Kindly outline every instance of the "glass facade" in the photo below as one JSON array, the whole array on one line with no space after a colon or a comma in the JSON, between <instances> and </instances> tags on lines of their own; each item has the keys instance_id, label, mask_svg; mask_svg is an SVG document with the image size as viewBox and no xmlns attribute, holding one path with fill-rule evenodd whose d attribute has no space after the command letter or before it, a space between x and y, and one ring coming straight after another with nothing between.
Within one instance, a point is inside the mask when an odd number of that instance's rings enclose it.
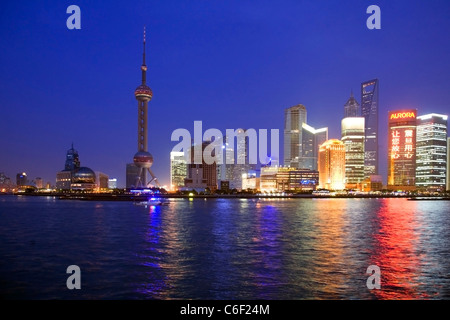
<instances>
[{"instance_id":1,"label":"glass facade","mask_svg":"<svg viewBox=\"0 0 450 320\"><path fill-rule=\"evenodd\" d=\"M372 175L378 174L378 120L379 98L379 83L378 79L374 79L361 84L361 114L365 119L365 177L368 178Z\"/></svg>"},{"instance_id":2,"label":"glass facade","mask_svg":"<svg viewBox=\"0 0 450 320\"><path fill-rule=\"evenodd\" d=\"M417 117L416 157L416 186L420 189L442 191L446 189L447 157L447 115L430 114Z\"/></svg>"}]
</instances>

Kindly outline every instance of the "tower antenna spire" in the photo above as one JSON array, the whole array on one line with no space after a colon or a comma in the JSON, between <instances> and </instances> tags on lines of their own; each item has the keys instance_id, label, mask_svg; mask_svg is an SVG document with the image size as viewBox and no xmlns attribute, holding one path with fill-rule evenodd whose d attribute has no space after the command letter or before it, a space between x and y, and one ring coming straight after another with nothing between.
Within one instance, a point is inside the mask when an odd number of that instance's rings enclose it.
<instances>
[{"instance_id":1,"label":"tower antenna spire","mask_svg":"<svg viewBox=\"0 0 450 320\"><path fill-rule=\"evenodd\" d=\"M147 67L145 61L145 53L146 35L146 29L144 25L143 36L143 62L141 67L142 73L142 84L145 85L146 83L146 75Z\"/></svg>"}]
</instances>

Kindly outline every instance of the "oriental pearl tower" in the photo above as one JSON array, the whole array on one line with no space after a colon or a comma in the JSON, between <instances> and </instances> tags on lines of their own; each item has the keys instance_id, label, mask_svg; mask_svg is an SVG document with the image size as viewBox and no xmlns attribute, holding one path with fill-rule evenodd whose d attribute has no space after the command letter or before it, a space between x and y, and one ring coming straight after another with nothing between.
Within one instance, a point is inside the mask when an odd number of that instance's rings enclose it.
<instances>
[{"instance_id":1,"label":"oriental pearl tower","mask_svg":"<svg viewBox=\"0 0 450 320\"><path fill-rule=\"evenodd\" d=\"M158 180L151 170L150 168L153 163L153 156L148 151L148 103L152 98L153 92L146 84L146 75L147 67L145 61L145 28L144 26L143 49L143 62L141 67L142 77L142 83L136 89L134 93L138 103L138 130L137 141L138 151L134 156L133 161L136 167L138 168L137 173L135 186L138 188L142 187L146 187L152 183L152 182L158 186L159 186ZM147 170L152 178L147 182Z\"/></svg>"}]
</instances>

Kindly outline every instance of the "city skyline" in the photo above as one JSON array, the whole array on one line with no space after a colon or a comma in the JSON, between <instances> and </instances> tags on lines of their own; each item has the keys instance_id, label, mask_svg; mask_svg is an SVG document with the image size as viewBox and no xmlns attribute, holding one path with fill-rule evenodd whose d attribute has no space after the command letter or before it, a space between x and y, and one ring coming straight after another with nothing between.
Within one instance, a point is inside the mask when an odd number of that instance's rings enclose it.
<instances>
[{"instance_id":1,"label":"city skyline","mask_svg":"<svg viewBox=\"0 0 450 320\"><path fill-rule=\"evenodd\" d=\"M446 89L450 80L445 77L450 67L442 62L449 52L450 44L444 34L449 23L445 18L449 10L447 5L432 7L418 1L403 8L404 2L390 4L380 1L384 23L381 30L368 30L365 26L365 4L350 1L341 5L333 4L320 15L315 14L310 26L292 21L294 28L281 22L293 8L305 13L318 11L319 4L280 5L270 16L268 2L257 7L249 5L233 6L210 5L211 17L207 18L198 3L181 9L160 3L157 7L138 3L144 13L137 19L131 21L131 11L123 10L126 2L118 2L109 19L101 16L102 5L80 3L83 16L82 30L69 32L64 24L66 18L64 4L31 4L25 8L9 2L1 20L3 85L0 91L5 108L1 110L0 140L3 151L0 160L0 170L12 179L19 172L26 172L30 178L40 177L53 183L68 145L73 141L86 162L94 169L107 173L112 178L118 178L119 186L125 186L124 166L134 152L135 126L135 100L131 97L138 75L136 71L141 51L138 45L143 25L147 25L149 48L148 74L156 98L152 100L149 115L150 128L149 149L158 161L152 168L161 181L161 185L169 185L170 152L174 144L170 140L170 133L177 128L191 128L194 120L203 120L208 127L224 128L283 128L283 109L301 103L308 107L308 122L317 127L329 127L329 138L340 138L340 124L343 106L351 89L355 90L363 81L376 78L380 80L379 133L379 153L380 173L386 183L387 171L387 114L389 110L418 109L421 115L431 113L448 114L449 94ZM338 39L331 39L323 23L332 13L341 14L348 13L345 21L337 26ZM28 87L32 103L22 101L18 88ZM425 26L416 21L431 16L440 23ZM124 16L111 31L107 31L111 19L118 17L120 10ZM337 48L329 53L317 55L321 48L333 44ZM345 46L357 39L354 49L361 47L363 51L357 54ZM168 29L168 17L179 17L179 23ZM399 37L386 54L384 45ZM407 36L411 27L420 31L413 37ZM219 49L220 44L227 48L223 54ZM324 87L328 89L326 95L320 94ZM426 70L421 67L423 61L427 62ZM265 32L275 26L277 31ZM260 95L263 90L271 95ZM360 103L362 97L354 96ZM260 26L261 32L254 32Z\"/></svg>"}]
</instances>

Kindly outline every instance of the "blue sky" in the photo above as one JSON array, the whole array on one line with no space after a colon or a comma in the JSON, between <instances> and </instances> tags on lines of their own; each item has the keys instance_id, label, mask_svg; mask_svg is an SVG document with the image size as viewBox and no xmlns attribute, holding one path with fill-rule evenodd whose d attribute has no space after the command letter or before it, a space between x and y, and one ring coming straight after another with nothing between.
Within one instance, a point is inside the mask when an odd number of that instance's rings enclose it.
<instances>
[{"instance_id":1,"label":"blue sky","mask_svg":"<svg viewBox=\"0 0 450 320\"><path fill-rule=\"evenodd\" d=\"M56 172L63 168L66 151L73 142L80 155L81 164L118 178L121 186L125 181L125 164L131 161L136 149L136 129L137 104L133 92L140 83L143 26L147 26L147 47L148 83L155 95L149 105L149 150L155 157L154 171L164 185L169 181L169 152L176 143L170 141L171 132L179 127L193 130L193 120L203 120L203 128L217 128L223 130L231 128L279 129L282 138L284 108L301 103L307 107L309 124L315 127L329 126L330 138L340 138L340 122L343 115L343 107L352 89L360 102L360 83L375 78L380 80L380 172L386 181L387 135L387 111L404 108L417 108L421 114L434 112L448 114L450 101L450 36L450 2L437 0L429 1L201 1L76 1L2 1L0 9L0 171L14 178L17 172L26 171L31 178L41 177L54 183ZM76 3L81 9L81 30L68 30L66 26L66 7ZM366 7L376 3L381 9L381 30L368 30L366 26Z\"/></svg>"}]
</instances>

